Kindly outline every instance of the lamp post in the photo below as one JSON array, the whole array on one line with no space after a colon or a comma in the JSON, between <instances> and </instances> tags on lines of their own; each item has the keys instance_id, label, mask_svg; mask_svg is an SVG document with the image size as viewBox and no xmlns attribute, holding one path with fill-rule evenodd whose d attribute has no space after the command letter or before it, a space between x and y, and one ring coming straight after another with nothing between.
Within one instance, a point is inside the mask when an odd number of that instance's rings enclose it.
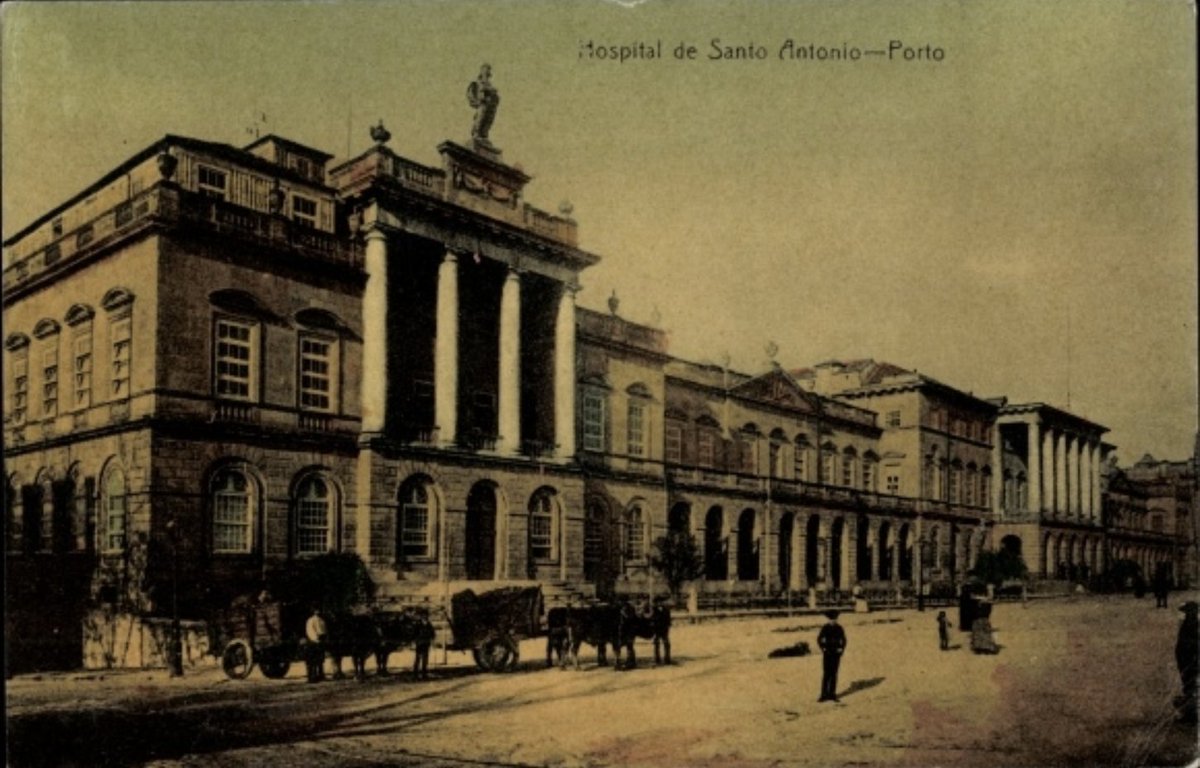
<instances>
[{"instance_id":1,"label":"lamp post","mask_svg":"<svg viewBox=\"0 0 1200 768\"><path fill-rule=\"evenodd\" d=\"M929 540L922 536L918 541L919 566L917 570L917 598L919 611L924 611L925 591L928 585L930 577L930 570L928 565L930 544Z\"/></svg>"},{"instance_id":2,"label":"lamp post","mask_svg":"<svg viewBox=\"0 0 1200 768\"><path fill-rule=\"evenodd\" d=\"M180 623L178 601L178 585L179 581L178 558L178 528L175 520L171 519L166 526L171 547L172 585L172 614L171 633L168 650L168 667L170 677L179 677L183 676L181 628Z\"/></svg>"}]
</instances>

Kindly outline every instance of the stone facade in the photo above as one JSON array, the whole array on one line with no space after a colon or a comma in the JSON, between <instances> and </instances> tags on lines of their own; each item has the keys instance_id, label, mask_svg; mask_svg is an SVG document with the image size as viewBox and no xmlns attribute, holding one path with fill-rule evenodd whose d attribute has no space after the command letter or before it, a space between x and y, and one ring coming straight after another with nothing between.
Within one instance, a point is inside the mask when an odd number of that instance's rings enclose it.
<instances>
[{"instance_id":1,"label":"stone facade","mask_svg":"<svg viewBox=\"0 0 1200 768\"><path fill-rule=\"evenodd\" d=\"M575 307L581 273L600 258L579 248L576 221L539 210L522 199L529 177L492 145L443 143L441 168L422 166L393 152L379 129L374 147L333 167L325 153L271 135L242 148L176 136L164 137L4 243L6 539L11 670L53 666L161 664L163 622L176 612L187 622L189 659L204 655L203 619L306 557L329 551L355 552L367 563L386 603L441 599L460 587L537 582L559 600L666 591L653 563L656 540L673 533L693 535L704 563L694 587L707 597L838 600L855 586L892 599L934 582L951 589L962 582L981 551L1015 539L1038 576L1057 577L1060 562L1102 568L1105 517L1098 513L1102 427L1043 405L1005 407L891 364L862 361L750 374L671 358L662 331L622 319L614 296L607 314ZM1170 520L1148 533L1181 543L1188 508L1173 491Z\"/></svg>"}]
</instances>

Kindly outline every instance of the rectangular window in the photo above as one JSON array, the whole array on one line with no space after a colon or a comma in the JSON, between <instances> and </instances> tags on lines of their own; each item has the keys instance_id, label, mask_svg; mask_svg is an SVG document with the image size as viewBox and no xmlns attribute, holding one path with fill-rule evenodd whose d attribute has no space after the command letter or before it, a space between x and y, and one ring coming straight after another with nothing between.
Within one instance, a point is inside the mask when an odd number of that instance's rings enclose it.
<instances>
[{"instance_id":1,"label":"rectangular window","mask_svg":"<svg viewBox=\"0 0 1200 768\"><path fill-rule=\"evenodd\" d=\"M300 225L313 228L316 228L317 204L315 200L293 194L292 199L292 217L294 222Z\"/></svg>"},{"instance_id":2,"label":"rectangular window","mask_svg":"<svg viewBox=\"0 0 1200 768\"><path fill-rule=\"evenodd\" d=\"M429 556L429 510L426 503L405 503L402 516L403 521L402 542L403 553L406 558L423 558Z\"/></svg>"},{"instance_id":3,"label":"rectangular window","mask_svg":"<svg viewBox=\"0 0 1200 768\"><path fill-rule=\"evenodd\" d=\"M206 166L199 166L197 174L197 189L203 195L225 200L227 195L227 176L225 172Z\"/></svg>"},{"instance_id":4,"label":"rectangular window","mask_svg":"<svg viewBox=\"0 0 1200 768\"><path fill-rule=\"evenodd\" d=\"M682 462L682 426L675 424L666 424L665 429L664 458L667 463L673 463L678 464Z\"/></svg>"},{"instance_id":5,"label":"rectangular window","mask_svg":"<svg viewBox=\"0 0 1200 768\"><path fill-rule=\"evenodd\" d=\"M242 498L217 495L214 502L213 537L213 548L215 553L241 553L249 551L249 516L246 499Z\"/></svg>"},{"instance_id":6,"label":"rectangular window","mask_svg":"<svg viewBox=\"0 0 1200 768\"><path fill-rule=\"evenodd\" d=\"M949 480L948 500L953 503L957 503L959 500L959 472L954 469L950 469Z\"/></svg>"},{"instance_id":7,"label":"rectangular window","mask_svg":"<svg viewBox=\"0 0 1200 768\"><path fill-rule=\"evenodd\" d=\"M333 410L333 398L335 378L335 356L334 343L329 340L309 337L300 337L300 408L323 411Z\"/></svg>"},{"instance_id":8,"label":"rectangular window","mask_svg":"<svg viewBox=\"0 0 1200 768\"><path fill-rule=\"evenodd\" d=\"M806 466L806 456L808 449L798 445L795 450L794 465L795 480L803 481L807 481Z\"/></svg>"},{"instance_id":9,"label":"rectangular window","mask_svg":"<svg viewBox=\"0 0 1200 768\"><path fill-rule=\"evenodd\" d=\"M324 498L300 498L297 503L296 533L297 537L296 546L298 555L319 554L326 552L328 548L328 500Z\"/></svg>"},{"instance_id":10,"label":"rectangular window","mask_svg":"<svg viewBox=\"0 0 1200 768\"><path fill-rule=\"evenodd\" d=\"M835 457L831 455L827 455L823 459L820 466L820 471L819 482L824 485L831 484L834 471L834 467Z\"/></svg>"},{"instance_id":11,"label":"rectangular window","mask_svg":"<svg viewBox=\"0 0 1200 768\"><path fill-rule=\"evenodd\" d=\"M29 365L27 348L23 348L13 352L12 365L13 374L12 385L12 394L11 407L14 424L21 424L25 422L28 405L28 369Z\"/></svg>"},{"instance_id":12,"label":"rectangular window","mask_svg":"<svg viewBox=\"0 0 1200 768\"><path fill-rule=\"evenodd\" d=\"M604 425L605 421L604 410L605 401L602 396L592 393L586 393L583 397L583 450L600 452L604 450Z\"/></svg>"},{"instance_id":13,"label":"rectangular window","mask_svg":"<svg viewBox=\"0 0 1200 768\"><path fill-rule=\"evenodd\" d=\"M886 481L887 494L898 495L899 493L899 477L895 475L888 475Z\"/></svg>"},{"instance_id":14,"label":"rectangular window","mask_svg":"<svg viewBox=\"0 0 1200 768\"><path fill-rule=\"evenodd\" d=\"M843 459L842 472L842 485L846 487L853 487L854 485L853 479L854 469L854 464L853 459L847 457Z\"/></svg>"},{"instance_id":15,"label":"rectangular window","mask_svg":"<svg viewBox=\"0 0 1200 768\"><path fill-rule=\"evenodd\" d=\"M627 453L631 456L641 457L645 455L644 435L645 431L644 419L645 413L645 406L642 402L631 401L628 406L627 437Z\"/></svg>"},{"instance_id":16,"label":"rectangular window","mask_svg":"<svg viewBox=\"0 0 1200 768\"><path fill-rule=\"evenodd\" d=\"M43 386L42 398L43 416L50 417L57 415L58 401L58 361L57 336L51 336L48 341L52 346L44 351L42 360Z\"/></svg>"},{"instance_id":17,"label":"rectangular window","mask_svg":"<svg viewBox=\"0 0 1200 768\"><path fill-rule=\"evenodd\" d=\"M747 436L742 438L739 442L740 457L740 472L753 475L757 473L757 464L755 447L756 441L754 437Z\"/></svg>"},{"instance_id":18,"label":"rectangular window","mask_svg":"<svg viewBox=\"0 0 1200 768\"><path fill-rule=\"evenodd\" d=\"M73 342L73 359L74 405L77 409L87 408L91 403L92 375L92 331L90 323L76 331Z\"/></svg>"},{"instance_id":19,"label":"rectangular window","mask_svg":"<svg viewBox=\"0 0 1200 768\"><path fill-rule=\"evenodd\" d=\"M886 422L886 426L891 427L899 427L901 422L899 409L887 412Z\"/></svg>"},{"instance_id":20,"label":"rectangular window","mask_svg":"<svg viewBox=\"0 0 1200 768\"><path fill-rule=\"evenodd\" d=\"M700 430L697 435L697 461L700 466L712 469L715 465L715 441L713 432L709 430Z\"/></svg>"},{"instance_id":21,"label":"rectangular window","mask_svg":"<svg viewBox=\"0 0 1200 768\"><path fill-rule=\"evenodd\" d=\"M530 556L536 560L545 560L552 558L552 517L547 514L535 514L530 517Z\"/></svg>"},{"instance_id":22,"label":"rectangular window","mask_svg":"<svg viewBox=\"0 0 1200 768\"><path fill-rule=\"evenodd\" d=\"M126 496L122 493L111 493L107 498L105 525L105 551L111 552L124 550L125 546L126 518Z\"/></svg>"},{"instance_id":23,"label":"rectangular window","mask_svg":"<svg viewBox=\"0 0 1200 768\"><path fill-rule=\"evenodd\" d=\"M864 461L862 468L862 488L866 491L874 491L874 470L873 466L870 462Z\"/></svg>"},{"instance_id":24,"label":"rectangular window","mask_svg":"<svg viewBox=\"0 0 1200 768\"><path fill-rule=\"evenodd\" d=\"M216 323L215 382L215 392L218 397L246 400L254 400L254 368L256 357L254 348L255 326L247 323L224 319L218 319Z\"/></svg>"},{"instance_id":25,"label":"rectangular window","mask_svg":"<svg viewBox=\"0 0 1200 768\"><path fill-rule=\"evenodd\" d=\"M111 390L114 398L125 398L129 396L130 365L131 357L131 317L112 318L110 325L111 355Z\"/></svg>"}]
</instances>

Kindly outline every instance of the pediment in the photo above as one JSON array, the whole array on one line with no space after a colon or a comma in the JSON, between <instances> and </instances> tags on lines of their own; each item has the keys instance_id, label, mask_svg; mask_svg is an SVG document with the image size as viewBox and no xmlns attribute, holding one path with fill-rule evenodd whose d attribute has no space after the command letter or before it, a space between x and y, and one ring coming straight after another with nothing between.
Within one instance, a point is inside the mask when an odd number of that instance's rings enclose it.
<instances>
[{"instance_id":1,"label":"pediment","mask_svg":"<svg viewBox=\"0 0 1200 768\"><path fill-rule=\"evenodd\" d=\"M732 392L741 397L782 406L806 413L817 413L819 408L812 394L804 390L791 375L781 369L775 369L745 382L733 388Z\"/></svg>"}]
</instances>

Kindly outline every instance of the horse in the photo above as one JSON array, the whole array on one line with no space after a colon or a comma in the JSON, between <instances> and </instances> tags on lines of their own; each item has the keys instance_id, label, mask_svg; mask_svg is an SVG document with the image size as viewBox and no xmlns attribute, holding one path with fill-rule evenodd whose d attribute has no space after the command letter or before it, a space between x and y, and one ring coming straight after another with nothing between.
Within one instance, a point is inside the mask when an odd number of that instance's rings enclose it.
<instances>
[{"instance_id":1,"label":"horse","mask_svg":"<svg viewBox=\"0 0 1200 768\"><path fill-rule=\"evenodd\" d=\"M636 657L634 649L634 641L638 638L653 639L656 665L661 663L670 664L670 646L669 633L671 622L670 610L667 606L660 604L654 605L647 614L642 613L631 603L627 601L619 605L616 639L617 652L616 667L628 669L636 668ZM622 647L626 649L627 657L625 667L621 666L620 651ZM660 660L660 643L664 651Z\"/></svg>"},{"instance_id":2,"label":"horse","mask_svg":"<svg viewBox=\"0 0 1200 768\"><path fill-rule=\"evenodd\" d=\"M596 647L598 666L607 666L606 646L610 643L619 659L617 632L619 620L618 610L615 606L600 605L587 607L555 607L547 613L547 666L553 666L553 657L556 653L561 665L565 669L569 658L573 660L575 668L579 670L579 649L584 642Z\"/></svg>"},{"instance_id":3,"label":"horse","mask_svg":"<svg viewBox=\"0 0 1200 768\"><path fill-rule=\"evenodd\" d=\"M345 676L342 667L342 657L349 656L352 663L354 677L359 680L365 679L365 660L379 649L381 635L374 616L367 614L344 614L333 617L329 622L326 647L335 664L335 678L340 679Z\"/></svg>"},{"instance_id":4,"label":"horse","mask_svg":"<svg viewBox=\"0 0 1200 768\"><path fill-rule=\"evenodd\" d=\"M428 616L428 611L422 608L409 608L397 613L383 613L377 615L376 622L380 635L375 654L378 673L382 676L388 675L387 663L390 653L410 645L414 648L413 677L427 677L429 652L435 633L434 627Z\"/></svg>"}]
</instances>

